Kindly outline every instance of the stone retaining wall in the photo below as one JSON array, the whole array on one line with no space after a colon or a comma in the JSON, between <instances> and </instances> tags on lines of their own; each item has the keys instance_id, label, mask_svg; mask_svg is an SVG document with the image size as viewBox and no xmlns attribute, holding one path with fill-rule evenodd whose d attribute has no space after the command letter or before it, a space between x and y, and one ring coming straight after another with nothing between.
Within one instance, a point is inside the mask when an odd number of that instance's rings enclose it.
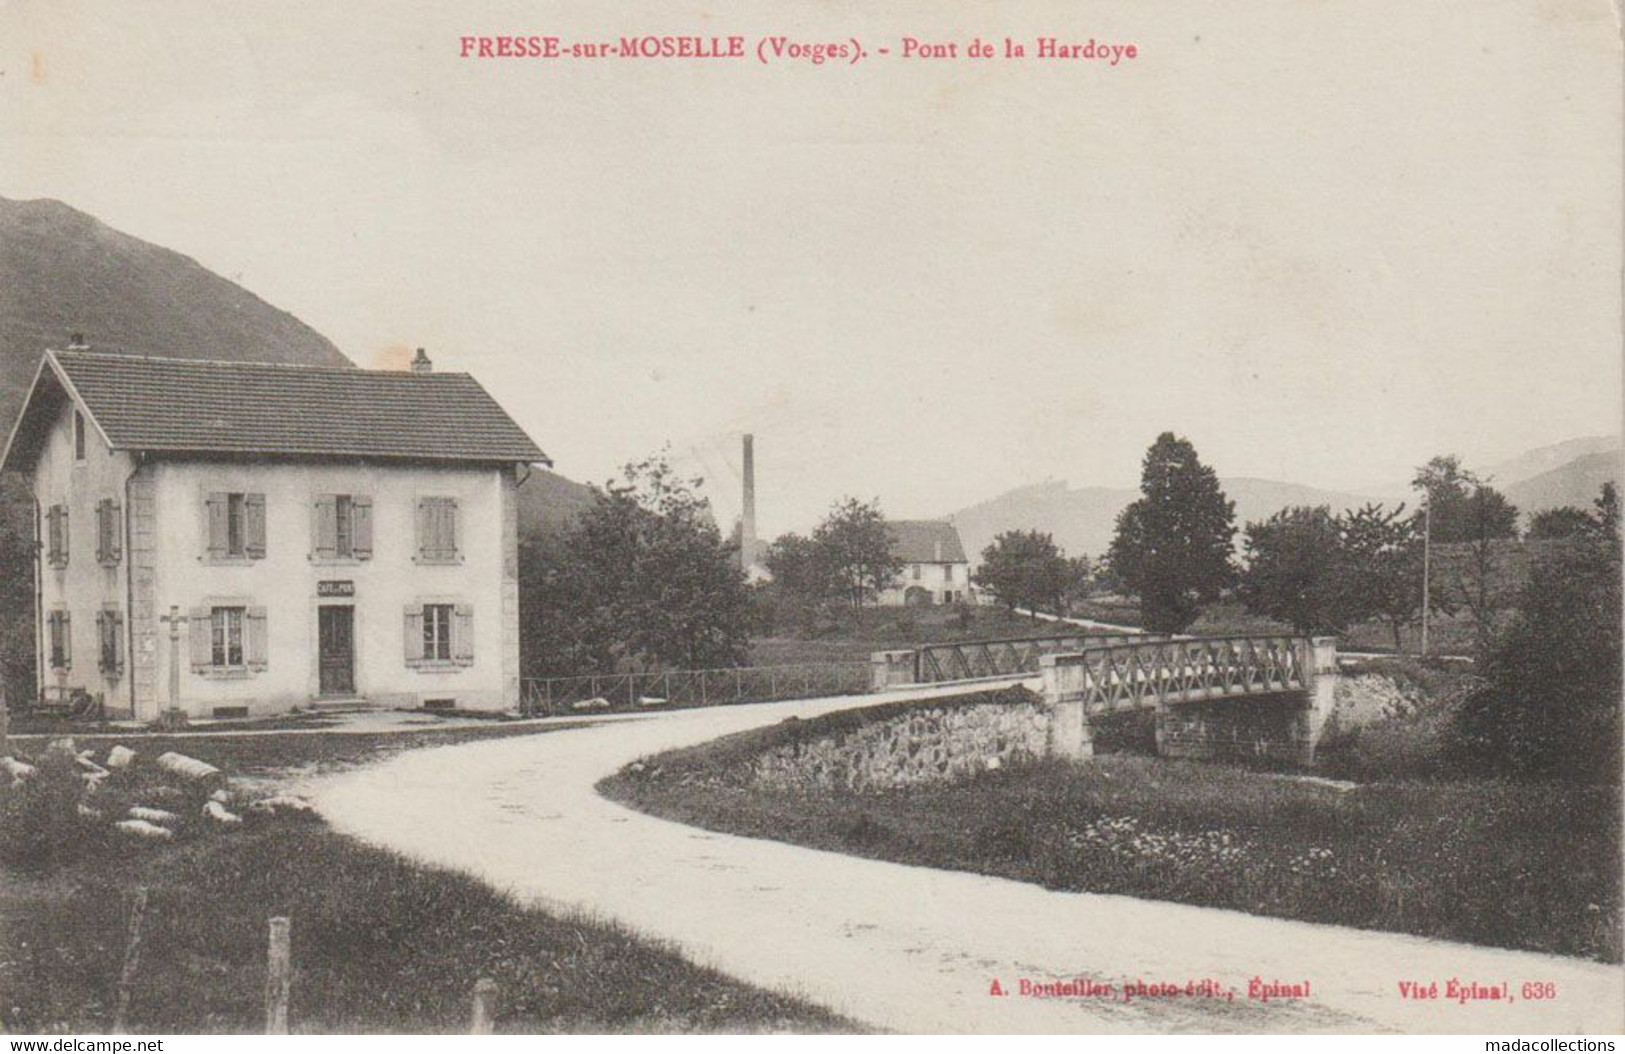
<instances>
[{"instance_id":1,"label":"stone retaining wall","mask_svg":"<svg viewBox=\"0 0 1625 1054\"><path fill-rule=\"evenodd\" d=\"M925 783L952 781L1017 761L1044 756L1049 733L1049 713L1035 697L1031 702L993 702L914 708L847 732L826 735L772 749L754 760L754 782L772 790L874 791Z\"/></svg>"}]
</instances>

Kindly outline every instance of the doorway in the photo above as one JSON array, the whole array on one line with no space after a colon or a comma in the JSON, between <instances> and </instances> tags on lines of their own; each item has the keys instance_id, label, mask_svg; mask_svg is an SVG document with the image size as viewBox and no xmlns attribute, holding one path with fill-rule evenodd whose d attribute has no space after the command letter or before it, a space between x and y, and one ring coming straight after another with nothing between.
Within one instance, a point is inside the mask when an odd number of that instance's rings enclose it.
<instances>
[{"instance_id":1,"label":"doorway","mask_svg":"<svg viewBox=\"0 0 1625 1054\"><path fill-rule=\"evenodd\" d=\"M318 608L318 637L319 692L322 697L355 695L355 674L354 609L352 605L325 605Z\"/></svg>"}]
</instances>

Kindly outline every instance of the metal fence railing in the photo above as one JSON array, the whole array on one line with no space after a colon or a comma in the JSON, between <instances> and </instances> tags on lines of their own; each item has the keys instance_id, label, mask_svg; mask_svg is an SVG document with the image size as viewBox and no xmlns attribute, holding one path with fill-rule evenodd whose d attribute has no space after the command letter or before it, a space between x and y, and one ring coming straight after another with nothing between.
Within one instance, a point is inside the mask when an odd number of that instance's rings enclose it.
<instances>
[{"instance_id":1,"label":"metal fence railing","mask_svg":"<svg viewBox=\"0 0 1625 1054\"><path fill-rule=\"evenodd\" d=\"M559 714L675 708L772 701L863 693L869 689L869 663L829 663L610 674L549 678L527 678L522 682L521 711L528 715L543 716Z\"/></svg>"}]
</instances>

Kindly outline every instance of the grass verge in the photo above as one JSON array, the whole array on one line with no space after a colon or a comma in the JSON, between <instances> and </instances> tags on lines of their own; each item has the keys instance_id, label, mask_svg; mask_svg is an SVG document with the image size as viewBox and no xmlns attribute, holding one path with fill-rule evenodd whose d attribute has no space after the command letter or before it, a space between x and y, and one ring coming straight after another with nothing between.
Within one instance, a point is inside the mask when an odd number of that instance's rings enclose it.
<instances>
[{"instance_id":1,"label":"grass verge","mask_svg":"<svg viewBox=\"0 0 1625 1054\"><path fill-rule=\"evenodd\" d=\"M1620 797L1618 787L1465 780L1420 780L1370 784L1351 789L1220 766L1115 754L1081 767L1048 761L1017 765L960 782L862 794L769 790L756 784L752 762L760 751L821 735L837 737L856 719L848 712L759 730L646 760L604 781L605 794L643 811L700 827L909 864L998 875L1059 889L1130 895L1309 921L1617 961L1621 959ZM898 713L896 705L864 713L871 721Z\"/></svg>"},{"instance_id":2,"label":"grass verge","mask_svg":"<svg viewBox=\"0 0 1625 1054\"><path fill-rule=\"evenodd\" d=\"M501 1032L740 1031L852 1031L854 1024L800 1000L745 985L613 926L529 909L467 877L420 866L334 833L316 819L281 815L251 822L242 829L156 849L127 849L36 877L0 869L0 1019L8 1032L92 1033L109 1029L134 888L149 888L147 927L130 1000L130 1029L144 1033L256 1032L262 1030L267 918L291 917L295 978L291 1017L295 1032L456 1033L467 1029L472 985L487 976L500 986L496 1028Z\"/></svg>"}]
</instances>

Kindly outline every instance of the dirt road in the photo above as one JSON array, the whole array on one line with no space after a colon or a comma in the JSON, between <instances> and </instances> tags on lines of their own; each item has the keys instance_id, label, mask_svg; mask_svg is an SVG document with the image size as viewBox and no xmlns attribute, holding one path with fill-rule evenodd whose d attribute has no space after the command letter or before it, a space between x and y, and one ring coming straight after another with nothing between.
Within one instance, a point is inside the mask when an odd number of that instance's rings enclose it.
<instances>
[{"instance_id":1,"label":"dirt road","mask_svg":"<svg viewBox=\"0 0 1625 1054\"><path fill-rule=\"evenodd\" d=\"M1292 1030L1559 1033L1620 1030L1625 1018L1625 970L1584 961L1293 922L1130 898L1059 892L1001 879L897 865L707 832L640 814L605 800L592 789L596 781L639 756L782 720L890 698L868 696L675 712L548 734L425 749L338 776L316 788L316 805L338 829L422 860L469 872L522 898L617 920L745 980L797 992L881 1029L915 1032L1269 1031ZM1112 986L1107 994L1062 998L1022 997L1020 983L1076 979ZM1510 986L1512 1001L1459 1002L1445 997L1449 981ZM1262 1000L1248 996L1252 981L1307 986L1308 996ZM1401 981L1438 982L1437 999L1402 1000ZM1524 982L1555 984L1554 999L1523 999ZM1134 982L1165 986L1161 994L1123 997Z\"/></svg>"}]
</instances>

